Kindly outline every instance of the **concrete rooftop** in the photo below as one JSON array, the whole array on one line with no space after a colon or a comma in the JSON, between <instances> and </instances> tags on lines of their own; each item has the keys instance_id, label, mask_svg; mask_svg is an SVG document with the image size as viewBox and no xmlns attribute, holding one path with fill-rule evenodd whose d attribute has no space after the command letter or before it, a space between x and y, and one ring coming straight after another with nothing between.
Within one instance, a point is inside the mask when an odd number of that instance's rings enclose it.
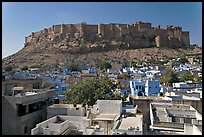
<instances>
[{"instance_id":1,"label":"concrete rooftop","mask_svg":"<svg viewBox=\"0 0 204 137\"><path fill-rule=\"evenodd\" d=\"M134 127L136 128L139 127L140 131L142 128L142 123L141 125L142 121L142 115L138 115L135 117L127 117L122 119L121 124L118 129L127 130L129 129L127 128Z\"/></svg>"}]
</instances>

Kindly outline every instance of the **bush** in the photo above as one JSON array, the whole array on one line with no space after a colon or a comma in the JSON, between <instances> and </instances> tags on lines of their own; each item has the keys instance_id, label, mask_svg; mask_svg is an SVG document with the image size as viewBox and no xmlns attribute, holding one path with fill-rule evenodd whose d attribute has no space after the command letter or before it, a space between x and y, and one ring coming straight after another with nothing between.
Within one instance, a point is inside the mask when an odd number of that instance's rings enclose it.
<instances>
[{"instance_id":1,"label":"bush","mask_svg":"<svg viewBox=\"0 0 204 137\"><path fill-rule=\"evenodd\" d=\"M99 62L98 66L96 66L102 70L106 69L105 70L112 68L112 66L108 61L102 60L104 61Z\"/></svg>"},{"instance_id":2,"label":"bush","mask_svg":"<svg viewBox=\"0 0 204 137\"><path fill-rule=\"evenodd\" d=\"M78 65L73 64L69 64L67 67L68 70L73 71L78 71L79 70L77 66Z\"/></svg>"},{"instance_id":3,"label":"bush","mask_svg":"<svg viewBox=\"0 0 204 137\"><path fill-rule=\"evenodd\" d=\"M25 66L20 69L22 70L28 70L28 66Z\"/></svg>"},{"instance_id":4,"label":"bush","mask_svg":"<svg viewBox=\"0 0 204 137\"><path fill-rule=\"evenodd\" d=\"M138 108L137 109L137 113L142 113L142 110Z\"/></svg>"},{"instance_id":5,"label":"bush","mask_svg":"<svg viewBox=\"0 0 204 137\"><path fill-rule=\"evenodd\" d=\"M5 69L5 71L9 72L13 70L13 67L11 66L6 66Z\"/></svg>"}]
</instances>

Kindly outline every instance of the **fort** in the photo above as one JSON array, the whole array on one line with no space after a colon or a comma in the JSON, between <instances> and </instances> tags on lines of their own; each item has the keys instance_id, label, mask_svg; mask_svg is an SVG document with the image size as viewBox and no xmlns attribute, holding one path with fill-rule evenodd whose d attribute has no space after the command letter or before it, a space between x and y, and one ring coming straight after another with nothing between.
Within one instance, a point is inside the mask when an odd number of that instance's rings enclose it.
<instances>
[{"instance_id":1,"label":"fort","mask_svg":"<svg viewBox=\"0 0 204 137\"><path fill-rule=\"evenodd\" d=\"M44 28L42 31L34 32L30 35L25 37L25 47L28 43L32 42L36 43L41 40L45 40L51 41L54 46L67 48L72 47L82 47L87 44L91 47L95 47L100 46L104 48L109 47L110 49L112 44L117 49L130 49L150 47L162 47L177 48L186 47L190 45L189 31L182 31L182 27L176 26L166 26L166 28L161 28L159 24L157 27L152 27L151 23L138 22L134 22L130 24L120 24L116 23L104 24L92 25L84 23L74 24L66 24L54 25L49 28Z\"/></svg>"}]
</instances>

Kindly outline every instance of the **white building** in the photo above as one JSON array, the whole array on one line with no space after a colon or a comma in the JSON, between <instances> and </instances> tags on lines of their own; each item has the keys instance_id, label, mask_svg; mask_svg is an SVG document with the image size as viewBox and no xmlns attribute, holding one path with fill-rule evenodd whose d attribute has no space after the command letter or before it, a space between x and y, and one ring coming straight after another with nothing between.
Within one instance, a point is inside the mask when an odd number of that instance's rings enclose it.
<instances>
[{"instance_id":1,"label":"white building","mask_svg":"<svg viewBox=\"0 0 204 137\"><path fill-rule=\"evenodd\" d=\"M150 103L150 119L151 123L150 128L152 130L156 130L159 135L159 133L162 135L202 135L202 115L190 105L179 104L163 103Z\"/></svg>"},{"instance_id":2,"label":"white building","mask_svg":"<svg viewBox=\"0 0 204 137\"><path fill-rule=\"evenodd\" d=\"M97 100L96 105L94 105L94 109L95 107L98 111L98 113L102 113L115 114L120 114L122 111L122 101L120 100ZM111 110L110 108L111 105Z\"/></svg>"},{"instance_id":3,"label":"white building","mask_svg":"<svg viewBox=\"0 0 204 137\"><path fill-rule=\"evenodd\" d=\"M182 92L187 92L188 88L188 84L184 82L181 82L177 83L173 83L173 90L176 91L176 90Z\"/></svg>"},{"instance_id":4,"label":"white building","mask_svg":"<svg viewBox=\"0 0 204 137\"><path fill-rule=\"evenodd\" d=\"M93 106L89 106L91 107L86 106L86 116L68 116L58 115L48 119L38 124L37 124L35 128L31 130L31 134L34 135L77 135L103 135L122 134L126 133L130 135L141 135L143 130L142 125L142 115L140 115L136 116L136 108L134 108L130 111L125 111L129 114L132 113L132 115L123 117L121 116L127 113L123 113L122 102L121 100L97 100L96 104Z\"/></svg>"},{"instance_id":5,"label":"white building","mask_svg":"<svg viewBox=\"0 0 204 137\"><path fill-rule=\"evenodd\" d=\"M36 125L36 127L31 130L31 135L64 135L77 133L78 134L82 134L83 132L83 120L87 119L85 118L87 117L73 116L68 116L58 115L44 121Z\"/></svg>"},{"instance_id":6,"label":"white building","mask_svg":"<svg viewBox=\"0 0 204 137\"><path fill-rule=\"evenodd\" d=\"M74 116L85 116L85 107L82 107L82 105L78 104L75 106L72 104L54 104L48 107L47 108L47 118L51 118L51 117L59 115Z\"/></svg>"}]
</instances>

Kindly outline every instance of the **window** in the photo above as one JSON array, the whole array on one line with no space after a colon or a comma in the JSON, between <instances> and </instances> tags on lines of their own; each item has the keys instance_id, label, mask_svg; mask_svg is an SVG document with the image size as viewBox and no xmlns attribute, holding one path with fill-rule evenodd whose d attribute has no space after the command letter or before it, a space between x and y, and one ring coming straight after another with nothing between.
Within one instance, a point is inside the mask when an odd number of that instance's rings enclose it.
<instances>
[{"instance_id":1,"label":"window","mask_svg":"<svg viewBox=\"0 0 204 137\"><path fill-rule=\"evenodd\" d=\"M25 125L24 130L24 134L27 134L27 127Z\"/></svg>"},{"instance_id":2,"label":"window","mask_svg":"<svg viewBox=\"0 0 204 137\"><path fill-rule=\"evenodd\" d=\"M136 90L138 90L138 86L136 86Z\"/></svg>"},{"instance_id":3,"label":"window","mask_svg":"<svg viewBox=\"0 0 204 137\"><path fill-rule=\"evenodd\" d=\"M17 104L17 110L18 116L22 116L26 115L26 106L21 104Z\"/></svg>"},{"instance_id":4,"label":"window","mask_svg":"<svg viewBox=\"0 0 204 137\"><path fill-rule=\"evenodd\" d=\"M34 83L33 85L33 89L40 89L40 83Z\"/></svg>"}]
</instances>

